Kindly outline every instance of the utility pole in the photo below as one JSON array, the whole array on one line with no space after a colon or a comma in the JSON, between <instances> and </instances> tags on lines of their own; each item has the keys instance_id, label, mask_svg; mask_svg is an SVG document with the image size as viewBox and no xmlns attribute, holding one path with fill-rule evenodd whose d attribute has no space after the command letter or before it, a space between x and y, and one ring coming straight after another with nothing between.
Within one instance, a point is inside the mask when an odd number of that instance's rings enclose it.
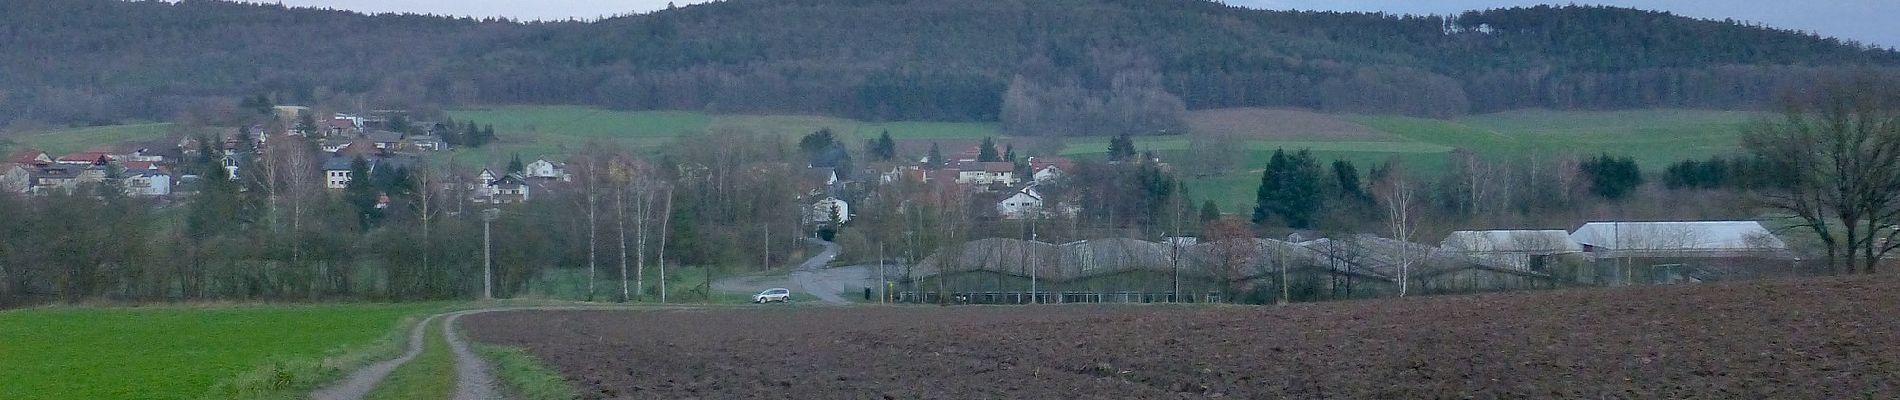
<instances>
[{"instance_id":1,"label":"utility pole","mask_svg":"<svg viewBox=\"0 0 1900 400\"><path fill-rule=\"evenodd\" d=\"M1173 221L1174 229L1174 237L1169 240L1171 249L1172 289L1169 302L1179 302L1180 284L1179 268L1181 232L1180 227L1181 221L1184 217L1184 205L1183 188L1181 183L1177 179L1174 196L1177 210L1177 214Z\"/></svg>"},{"instance_id":2,"label":"utility pole","mask_svg":"<svg viewBox=\"0 0 1900 400\"><path fill-rule=\"evenodd\" d=\"M1038 291L1038 272L1039 260L1031 257L1031 267L1030 271L1031 281L1031 304L1040 304L1040 297ZM1034 215L1030 220L1030 239L1031 243L1037 242L1038 238L1035 227L1036 227L1035 221L1039 219L1040 215Z\"/></svg>"},{"instance_id":3,"label":"utility pole","mask_svg":"<svg viewBox=\"0 0 1900 400\"><path fill-rule=\"evenodd\" d=\"M482 215L484 238L484 272L483 299L488 300L493 300L492 286L493 280L492 246L491 223L500 217L500 210L496 208L484 209Z\"/></svg>"},{"instance_id":4,"label":"utility pole","mask_svg":"<svg viewBox=\"0 0 1900 400\"><path fill-rule=\"evenodd\" d=\"M888 297L888 292L885 277L885 260L884 243L880 241L878 245L878 276L877 283L879 286L879 304L885 304Z\"/></svg>"}]
</instances>

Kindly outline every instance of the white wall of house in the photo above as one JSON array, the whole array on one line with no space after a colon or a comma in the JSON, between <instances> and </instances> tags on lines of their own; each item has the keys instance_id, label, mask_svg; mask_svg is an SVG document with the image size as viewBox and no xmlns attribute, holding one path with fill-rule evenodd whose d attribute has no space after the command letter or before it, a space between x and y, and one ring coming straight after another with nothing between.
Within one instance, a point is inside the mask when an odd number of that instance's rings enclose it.
<instances>
[{"instance_id":1,"label":"white wall of house","mask_svg":"<svg viewBox=\"0 0 1900 400\"><path fill-rule=\"evenodd\" d=\"M848 203L840 199L829 197L818 201L813 204L806 218L808 223L829 223L833 222L834 217L838 218L837 224L848 223L851 219L850 207Z\"/></svg>"},{"instance_id":2,"label":"white wall of house","mask_svg":"<svg viewBox=\"0 0 1900 400\"><path fill-rule=\"evenodd\" d=\"M1063 173L1060 169L1052 165L1037 171L1033 174L1033 179L1038 182L1048 182L1060 178Z\"/></svg>"},{"instance_id":3,"label":"white wall of house","mask_svg":"<svg viewBox=\"0 0 1900 400\"><path fill-rule=\"evenodd\" d=\"M529 177L534 178L555 179L566 181L570 180L570 177L561 166L546 160L538 160L525 166L523 173Z\"/></svg>"},{"instance_id":4,"label":"white wall of house","mask_svg":"<svg viewBox=\"0 0 1900 400\"><path fill-rule=\"evenodd\" d=\"M958 172L958 178L957 182L960 184L968 184L985 185L998 183L1006 185L1013 185L1019 182L1014 177L1014 172L990 172L982 170L963 170Z\"/></svg>"},{"instance_id":5,"label":"white wall of house","mask_svg":"<svg viewBox=\"0 0 1900 400\"><path fill-rule=\"evenodd\" d=\"M999 215L1007 219L1020 219L1029 218L1040 214L1044 204L1042 198L1031 190L1017 192L1017 193L1003 200L997 204L997 210Z\"/></svg>"},{"instance_id":6,"label":"white wall of house","mask_svg":"<svg viewBox=\"0 0 1900 400\"><path fill-rule=\"evenodd\" d=\"M170 195L172 190L171 179L170 175L156 174L142 174L125 178L125 190L127 195L134 196L144 196L153 197Z\"/></svg>"},{"instance_id":7,"label":"white wall of house","mask_svg":"<svg viewBox=\"0 0 1900 400\"><path fill-rule=\"evenodd\" d=\"M349 175L350 171L346 170L326 170L326 187L333 189L343 189L347 188L350 181Z\"/></svg>"}]
</instances>

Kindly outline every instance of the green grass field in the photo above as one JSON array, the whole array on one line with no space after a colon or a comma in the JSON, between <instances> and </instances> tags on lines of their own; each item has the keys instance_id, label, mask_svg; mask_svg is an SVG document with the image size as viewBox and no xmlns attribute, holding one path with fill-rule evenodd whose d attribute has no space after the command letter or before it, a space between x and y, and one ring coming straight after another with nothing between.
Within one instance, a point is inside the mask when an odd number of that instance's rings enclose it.
<instances>
[{"instance_id":1,"label":"green grass field","mask_svg":"<svg viewBox=\"0 0 1900 400\"><path fill-rule=\"evenodd\" d=\"M30 148L42 150L57 156L63 154L82 151L93 146L163 138L170 134L173 128L172 123L147 123L141 124L115 125L65 129L25 134L12 138L13 145L7 151Z\"/></svg>"},{"instance_id":2,"label":"green grass field","mask_svg":"<svg viewBox=\"0 0 1900 400\"><path fill-rule=\"evenodd\" d=\"M1525 110L1473 116L1451 121L1389 116L1352 116L1347 118L1359 123L1415 141L1471 150L1482 154L1510 157L1553 157L1566 155L1591 156L1602 153L1634 157L1646 170L1657 171L1676 161L1702 158L1739 151L1743 126L1761 115L1749 112L1663 109L1658 110L1602 111L1567 111Z\"/></svg>"},{"instance_id":3,"label":"green grass field","mask_svg":"<svg viewBox=\"0 0 1900 400\"><path fill-rule=\"evenodd\" d=\"M1275 149L1312 150L1323 163L1348 159L1366 170L1389 159L1399 159L1418 174L1435 175L1451 164L1448 155L1457 148L1495 157L1529 157L1592 156L1602 153L1632 156L1646 169L1655 172L1680 159L1698 159L1738 151L1741 127L1760 114L1728 111L1660 109L1620 111L1569 111L1523 110L1442 120L1396 116L1354 115L1335 116L1340 123L1356 124L1394 136L1397 140L1370 141L1363 138L1324 139L1322 135L1309 135L1299 140L1247 140L1243 170L1224 176L1187 177L1187 185L1197 198L1212 198L1225 210L1233 211L1250 205L1258 175ZM857 143L888 129L897 140L971 140L988 136L1001 137L995 123L867 122L831 117L771 115L722 115L668 111L610 111L580 107L505 107L490 109L452 112L453 117L495 124L507 143L455 156L459 159L499 164L516 152L528 158L567 154L593 140L605 140L639 150L662 145L681 134L718 129L740 129L780 135L788 141L821 128L832 128L848 143ZM1136 138L1137 149L1159 152L1165 159L1177 160L1192 156L1186 136ZM1105 154L1108 137L1067 138L1059 155L1087 159Z\"/></svg>"},{"instance_id":4,"label":"green grass field","mask_svg":"<svg viewBox=\"0 0 1900 400\"><path fill-rule=\"evenodd\" d=\"M512 347L473 344L475 350L492 363L498 379L522 400L569 400L579 398L579 394L576 388L557 372L547 367L524 350Z\"/></svg>"},{"instance_id":5,"label":"green grass field","mask_svg":"<svg viewBox=\"0 0 1900 400\"><path fill-rule=\"evenodd\" d=\"M789 143L804 135L825 128L833 129L843 142L855 146L888 130L896 140L971 139L1000 135L996 123L936 122L901 121L897 122L871 122L832 117L788 115L728 115L680 111L620 111L574 106L509 106L481 109L450 111L449 116L458 121L473 121L495 127L501 143L474 150L459 150L449 158L461 164L503 164L516 153L527 159L565 156L593 143L612 144L635 150L651 150L685 135L717 130L734 129L781 136Z\"/></svg>"},{"instance_id":6,"label":"green grass field","mask_svg":"<svg viewBox=\"0 0 1900 400\"><path fill-rule=\"evenodd\" d=\"M203 397L214 383L278 360L324 357L350 347L366 345L389 334L403 318L441 306L436 304L388 305L238 306L119 308L44 308L0 312L0 399L182 399Z\"/></svg>"}]
</instances>

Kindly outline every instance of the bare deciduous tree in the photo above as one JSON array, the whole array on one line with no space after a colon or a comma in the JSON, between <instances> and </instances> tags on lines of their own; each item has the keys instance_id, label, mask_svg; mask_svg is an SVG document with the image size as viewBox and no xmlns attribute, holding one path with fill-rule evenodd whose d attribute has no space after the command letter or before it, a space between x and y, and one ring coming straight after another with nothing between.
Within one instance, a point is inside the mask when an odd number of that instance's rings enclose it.
<instances>
[{"instance_id":1,"label":"bare deciduous tree","mask_svg":"<svg viewBox=\"0 0 1900 400\"><path fill-rule=\"evenodd\" d=\"M1409 245L1413 241L1419 225L1419 205L1415 195L1416 189L1406 176L1405 172L1397 161L1389 161L1385 169L1387 173L1374 187L1375 192L1385 207L1387 231L1402 245ZM1400 297L1407 296L1410 284L1411 266L1419 260L1414 260L1410 251L1399 251L1397 255L1397 278Z\"/></svg>"},{"instance_id":2,"label":"bare deciduous tree","mask_svg":"<svg viewBox=\"0 0 1900 400\"><path fill-rule=\"evenodd\" d=\"M1791 99L1781 119L1762 121L1749 129L1743 143L1748 150L1789 174L1781 188L1764 191L1760 196L1762 203L1798 221L1791 228L1810 230L1824 246L1828 268L1860 273L1871 273L1880 259L1900 245L1900 232L1893 227L1900 222L1900 97L1895 91L1900 85L1889 79L1862 77L1821 83L1810 99Z\"/></svg>"}]
</instances>

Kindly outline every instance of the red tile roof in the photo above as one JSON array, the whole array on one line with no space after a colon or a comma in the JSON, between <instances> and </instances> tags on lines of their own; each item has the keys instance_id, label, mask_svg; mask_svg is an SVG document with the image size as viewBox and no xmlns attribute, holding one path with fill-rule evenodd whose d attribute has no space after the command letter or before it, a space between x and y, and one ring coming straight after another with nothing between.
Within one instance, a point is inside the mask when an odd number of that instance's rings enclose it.
<instances>
[{"instance_id":1,"label":"red tile roof","mask_svg":"<svg viewBox=\"0 0 1900 400\"><path fill-rule=\"evenodd\" d=\"M1067 171L1073 170L1074 166L1073 160L1061 157L1031 157L1028 161L1030 162L1032 171L1040 171L1050 166L1055 166L1057 169Z\"/></svg>"},{"instance_id":2,"label":"red tile roof","mask_svg":"<svg viewBox=\"0 0 1900 400\"><path fill-rule=\"evenodd\" d=\"M45 152L33 149L28 149L11 154L6 158L6 162L10 163L27 164L36 164L45 163L40 158L48 156Z\"/></svg>"},{"instance_id":3,"label":"red tile roof","mask_svg":"<svg viewBox=\"0 0 1900 400\"><path fill-rule=\"evenodd\" d=\"M56 161L67 163L94 163L103 158L110 160L110 153L102 152L80 152L62 156Z\"/></svg>"}]
</instances>

